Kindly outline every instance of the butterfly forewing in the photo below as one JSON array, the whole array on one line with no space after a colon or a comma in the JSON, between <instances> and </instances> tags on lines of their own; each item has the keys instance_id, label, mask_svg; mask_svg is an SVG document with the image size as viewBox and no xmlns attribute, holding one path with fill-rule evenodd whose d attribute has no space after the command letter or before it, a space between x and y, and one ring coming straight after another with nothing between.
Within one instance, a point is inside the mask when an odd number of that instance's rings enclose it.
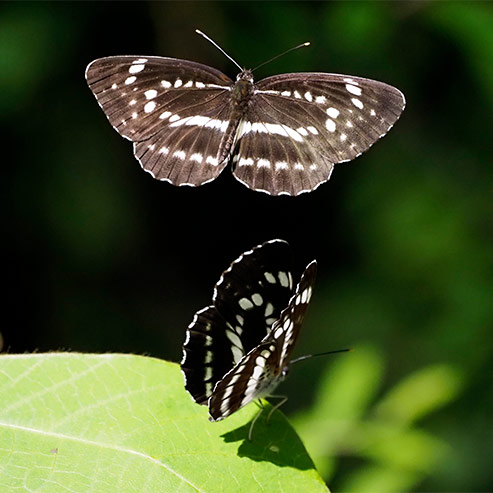
<instances>
[{"instance_id":1,"label":"butterfly forewing","mask_svg":"<svg viewBox=\"0 0 493 493\"><path fill-rule=\"evenodd\" d=\"M274 322L279 318L281 311L287 304L292 294L293 289L292 266L292 253L288 244L281 240L272 240L250 250L244 253L223 273L214 290L213 302L218 311L234 329L240 340L245 354L258 344L266 336Z\"/></svg>"},{"instance_id":2,"label":"butterfly forewing","mask_svg":"<svg viewBox=\"0 0 493 493\"><path fill-rule=\"evenodd\" d=\"M121 135L134 142L134 153L144 169L148 171L156 178L168 181L176 185L199 185L216 178L227 163L236 125L229 100L232 81L218 70L197 63L169 58L124 56L103 58L94 61L87 67L86 76L89 85L110 122Z\"/></svg>"},{"instance_id":3,"label":"butterfly forewing","mask_svg":"<svg viewBox=\"0 0 493 493\"><path fill-rule=\"evenodd\" d=\"M249 187L275 194L296 195L313 189L329 179L334 164L354 159L387 133L404 109L405 99L401 92L392 86L368 79L335 74L309 73L284 74L266 78L257 83L253 102L250 106L242 126L242 136L234 161L236 165L235 176Z\"/></svg>"},{"instance_id":4,"label":"butterfly forewing","mask_svg":"<svg viewBox=\"0 0 493 493\"><path fill-rule=\"evenodd\" d=\"M283 370L288 366L292 351L300 330L311 295L316 276L316 262L312 261L307 267L289 303L264 339L246 355L217 383L209 400L209 411L212 422L226 417L255 399L268 395L278 384L284 376Z\"/></svg>"}]
</instances>

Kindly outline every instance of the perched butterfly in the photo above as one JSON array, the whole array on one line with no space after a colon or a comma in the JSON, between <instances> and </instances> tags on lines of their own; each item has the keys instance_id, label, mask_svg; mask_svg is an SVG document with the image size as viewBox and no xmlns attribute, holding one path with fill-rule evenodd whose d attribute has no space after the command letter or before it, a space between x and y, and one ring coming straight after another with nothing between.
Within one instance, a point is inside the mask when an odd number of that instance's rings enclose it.
<instances>
[{"instance_id":1,"label":"perched butterfly","mask_svg":"<svg viewBox=\"0 0 493 493\"><path fill-rule=\"evenodd\" d=\"M86 81L116 132L134 143L134 153L143 168L155 178L176 185L197 186L214 180L231 160L235 177L249 188L273 195L296 195L313 190L330 177L334 164L352 160L368 149L392 127L405 107L405 98L399 90L387 84L364 78L344 75L320 73L294 73L277 75L254 82L252 70L244 70L219 47L241 70L235 82L214 68L191 61L160 57L120 56L101 58L90 63L86 70ZM199 32L216 46L214 42Z\"/></svg>"},{"instance_id":2,"label":"perched butterfly","mask_svg":"<svg viewBox=\"0 0 493 493\"><path fill-rule=\"evenodd\" d=\"M181 368L185 378L185 387L197 403L209 406L210 421L218 421L230 415L253 400L268 396L287 374L293 349L311 296L316 274L316 261L312 261L306 268L298 284L294 286L291 270L292 254L289 246L284 240L271 240L245 252L225 270L214 288L213 304L197 312L187 331Z\"/></svg>"}]
</instances>

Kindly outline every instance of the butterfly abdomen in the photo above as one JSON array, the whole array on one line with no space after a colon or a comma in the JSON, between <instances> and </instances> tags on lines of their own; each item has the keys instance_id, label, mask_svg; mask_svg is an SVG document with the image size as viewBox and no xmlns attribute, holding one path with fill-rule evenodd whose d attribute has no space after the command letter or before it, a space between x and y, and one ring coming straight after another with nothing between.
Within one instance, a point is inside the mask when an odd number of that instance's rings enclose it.
<instances>
[{"instance_id":1,"label":"butterfly abdomen","mask_svg":"<svg viewBox=\"0 0 493 493\"><path fill-rule=\"evenodd\" d=\"M231 99L230 103L232 112L231 117L231 122L222 138L220 147L222 152L218 159L220 163L228 159L231 155L235 141L238 137L238 128L248 109L249 104L254 93L253 79L248 71L244 71L239 76L231 91Z\"/></svg>"}]
</instances>

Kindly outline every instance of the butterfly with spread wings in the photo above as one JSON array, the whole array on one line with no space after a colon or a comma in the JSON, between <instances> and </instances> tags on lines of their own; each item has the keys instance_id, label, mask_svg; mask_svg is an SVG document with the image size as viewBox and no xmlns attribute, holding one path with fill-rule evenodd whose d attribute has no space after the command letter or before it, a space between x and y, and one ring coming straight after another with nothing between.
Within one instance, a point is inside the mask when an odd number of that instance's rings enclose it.
<instances>
[{"instance_id":1,"label":"butterfly with spread wings","mask_svg":"<svg viewBox=\"0 0 493 493\"><path fill-rule=\"evenodd\" d=\"M366 78L328 73L295 73L276 75L255 82L251 70L242 69L234 81L216 69L196 62L155 56L114 56L94 60L86 69L87 83L111 124L119 134L133 142L135 156L143 168L155 178L176 185L198 186L213 181L231 161L235 178L248 187L272 195L296 195L313 190L329 179L335 163L350 161L368 149L394 125L405 107L405 97L395 87ZM216 46L214 42L199 32Z\"/></svg>"},{"instance_id":2,"label":"butterfly with spread wings","mask_svg":"<svg viewBox=\"0 0 493 493\"><path fill-rule=\"evenodd\" d=\"M223 273L214 290L213 304L197 312L187 331L181 368L185 378L185 387L196 402L208 406L211 421L218 421L230 415L252 401L268 396L285 377L289 368L292 354L311 295L316 275L316 262L312 261L306 268L298 284L294 286L291 270L292 256L289 245L284 240L271 240L244 253ZM250 439L253 426L253 421L249 434Z\"/></svg>"}]
</instances>

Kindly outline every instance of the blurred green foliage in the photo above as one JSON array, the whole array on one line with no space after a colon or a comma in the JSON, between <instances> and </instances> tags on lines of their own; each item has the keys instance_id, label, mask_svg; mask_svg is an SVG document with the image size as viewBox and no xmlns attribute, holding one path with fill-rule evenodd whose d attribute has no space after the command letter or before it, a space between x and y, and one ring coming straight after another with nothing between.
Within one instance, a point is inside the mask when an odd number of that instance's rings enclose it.
<instances>
[{"instance_id":1,"label":"blurred green foliage","mask_svg":"<svg viewBox=\"0 0 493 493\"><path fill-rule=\"evenodd\" d=\"M341 478L340 490L358 492L377 491L383 493L397 491L413 491L423 478L432 473L437 463L446 459L450 452L446 443L427 431L416 427L415 422L438 410L455 399L462 388L460 375L451 365L435 364L417 370L405 377L392 388L377 402L373 403L380 390L384 366L383 357L372 347L360 347L351 355L330 366L320 380L315 401L310 409L293 417L293 423L310 451L318 469L330 485L337 472L337 461L338 457L358 458L363 462L347 477Z\"/></svg>"},{"instance_id":2,"label":"blurred green foliage","mask_svg":"<svg viewBox=\"0 0 493 493\"><path fill-rule=\"evenodd\" d=\"M291 397L284 410L291 416L333 491L492 491L493 417L492 209L493 75L493 4L486 2L440 2L3 2L0 6L0 119L2 124L4 253L7 276L6 316L1 327L5 350L12 352L61 349L143 353L179 361L185 329L196 310L209 303L214 282L230 261L247 248L276 236L290 241L301 267L315 256L320 264L319 278L297 352L355 347L356 351L330 362L315 360L295 366L282 390ZM195 27L207 32L242 64L252 67L303 40L313 44L261 68L256 77L291 71L337 72L374 78L394 85L404 92L409 103L400 121L384 140L354 162L337 166L329 183L304 197L275 199L245 189L226 171L215 182L196 189L177 188L152 180L132 157L131 146L112 130L85 84L84 69L93 58L121 54L160 55L186 58L213 65L234 78L236 69L216 50L194 34Z\"/></svg>"}]
</instances>

